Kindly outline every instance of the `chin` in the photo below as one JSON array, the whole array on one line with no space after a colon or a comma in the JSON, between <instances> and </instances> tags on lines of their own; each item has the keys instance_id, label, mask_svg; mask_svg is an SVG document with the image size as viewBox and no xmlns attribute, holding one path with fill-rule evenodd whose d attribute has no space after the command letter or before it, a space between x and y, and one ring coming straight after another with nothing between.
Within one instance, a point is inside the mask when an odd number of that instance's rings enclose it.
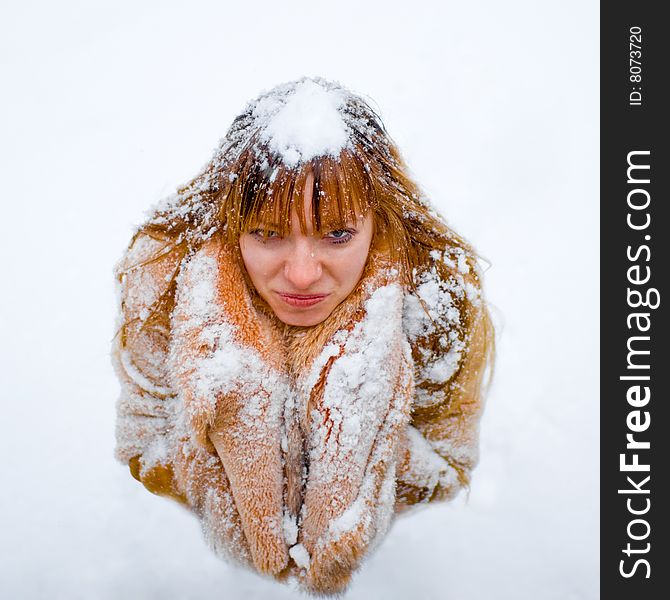
<instances>
[{"instance_id":1,"label":"chin","mask_svg":"<svg viewBox=\"0 0 670 600\"><path fill-rule=\"evenodd\" d=\"M324 321L329 315L331 311L326 312L322 310L318 312L315 312L310 314L306 312L301 314L299 313L289 313L285 311L280 311L274 310L275 314L279 320L288 325L295 326L308 327L316 325Z\"/></svg>"}]
</instances>

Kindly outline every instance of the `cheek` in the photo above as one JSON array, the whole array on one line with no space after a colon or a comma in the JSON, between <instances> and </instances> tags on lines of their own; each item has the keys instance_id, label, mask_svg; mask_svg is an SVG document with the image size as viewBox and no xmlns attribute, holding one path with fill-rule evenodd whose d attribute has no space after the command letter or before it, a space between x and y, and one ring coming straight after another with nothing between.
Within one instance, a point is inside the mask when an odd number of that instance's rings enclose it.
<instances>
[{"instance_id":1,"label":"cheek","mask_svg":"<svg viewBox=\"0 0 670 600\"><path fill-rule=\"evenodd\" d=\"M347 287L349 292L353 289L358 282L361 276L366 263L369 251L369 243L365 243L352 248L350 252L344 253L337 258L337 269L340 282Z\"/></svg>"},{"instance_id":2,"label":"cheek","mask_svg":"<svg viewBox=\"0 0 670 600\"><path fill-rule=\"evenodd\" d=\"M253 283L257 288L262 287L263 281L269 271L268 254L264 249L255 244L247 242L245 244L241 239L240 246L241 256L246 269Z\"/></svg>"}]
</instances>

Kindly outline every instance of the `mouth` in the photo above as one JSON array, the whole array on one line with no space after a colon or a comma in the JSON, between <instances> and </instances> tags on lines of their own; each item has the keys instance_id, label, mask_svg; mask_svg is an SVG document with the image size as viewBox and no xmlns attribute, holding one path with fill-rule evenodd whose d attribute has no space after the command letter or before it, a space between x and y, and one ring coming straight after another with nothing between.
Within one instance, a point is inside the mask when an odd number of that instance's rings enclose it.
<instances>
[{"instance_id":1,"label":"mouth","mask_svg":"<svg viewBox=\"0 0 670 600\"><path fill-rule=\"evenodd\" d=\"M307 295L297 294L290 294L277 292L278 296L286 303L291 306L298 307L310 307L319 303L325 299L329 294L311 294Z\"/></svg>"}]
</instances>

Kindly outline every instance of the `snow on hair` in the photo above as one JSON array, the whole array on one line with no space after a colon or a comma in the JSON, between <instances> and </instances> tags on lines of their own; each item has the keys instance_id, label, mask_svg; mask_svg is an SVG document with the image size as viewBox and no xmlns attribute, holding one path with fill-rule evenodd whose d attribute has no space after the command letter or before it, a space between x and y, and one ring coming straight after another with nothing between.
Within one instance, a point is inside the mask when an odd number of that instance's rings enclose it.
<instances>
[{"instance_id":1,"label":"snow on hair","mask_svg":"<svg viewBox=\"0 0 670 600\"><path fill-rule=\"evenodd\" d=\"M143 263L162 261L175 267L172 277L167 277L165 288L140 327L157 327L165 332L169 327L177 276L183 262L216 233L224 236L234 251L238 251L238 238L241 233L272 218L282 234L289 229L293 202L302 200L308 175L312 175L312 225L316 231L326 226L336 228L370 210L375 222L374 245L387 251L399 270L401 281L415 291L427 264L440 271L444 281L461 278L464 265L471 270L474 284L479 281L477 257L471 246L448 227L411 177L396 145L388 134L380 117L363 98L338 83L319 78L303 78L274 87L249 102L233 122L208 163L192 180L150 210L148 220L140 226L130 243L130 248L138 237L148 236L161 243L152 257ZM478 312L472 299L465 297L457 301L466 307L466 316ZM461 321L460 337L464 339L470 326L469 317ZM435 256L457 256L460 262L436 261ZM298 213L303 232L306 226L303 210ZM129 324L124 322L121 331L124 336Z\"/></svg>"}]
</instances>

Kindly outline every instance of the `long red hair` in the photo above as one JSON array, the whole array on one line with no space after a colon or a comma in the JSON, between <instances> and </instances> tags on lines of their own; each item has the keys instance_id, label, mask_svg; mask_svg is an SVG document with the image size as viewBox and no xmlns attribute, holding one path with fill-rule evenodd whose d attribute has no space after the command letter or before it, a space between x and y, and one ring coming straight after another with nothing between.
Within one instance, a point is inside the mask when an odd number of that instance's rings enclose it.
<instances>
[{"instance_id":1,"label":"long red hair","mask_svg":"<svg viewBox=\"0 0 670 600\"><path fill-rule=\"evenodd\" d=\"M128 336L150 328L160 335L169 336L170 318L174 303L177 276L184 261L215 233L222 234L231 246L237 249L240 234L263 220L259 214L270 209L282 235L289 229L293 202L302 200L307 173L313 173L312 227L319 232L325 217L330 225L345 223L370 210L374 216L376 244L382 239L399 271L402 281L410 291L418 275L429 266L436 268L444 280L459 276L452 261L436 260L437 255L464 258L469 268L470 283L479 289L481 285L476 253L468 243L447 226L412 179L396 145L388 134L380 118L362 98L334 83L318 79L314 80L328 89L335 89L345 99L338 111L347 128L350 142L335 156L325 154L290 166L263 141L262 126L255 117L254 107L268 97L286 99L303 79L279 86L250 103L234 121L210 161L198 175L159 205L149 219L139 227L130 242L130 248L141 235L161 241L161 247L145 262L117 270L116 275L121 282L125 272L159 260L171 265L172 276L166 280L164 289L144 320L120 324L121 346L125 346ZM453 300L462 315L459 336L464 340L476 322L485 328L485 346L481 366L471 374L480 380L493 355L493 330L486 306L474 305L467 295ZM303 211L297 210L304 231Z\"/></svg>"}]
</instances>

